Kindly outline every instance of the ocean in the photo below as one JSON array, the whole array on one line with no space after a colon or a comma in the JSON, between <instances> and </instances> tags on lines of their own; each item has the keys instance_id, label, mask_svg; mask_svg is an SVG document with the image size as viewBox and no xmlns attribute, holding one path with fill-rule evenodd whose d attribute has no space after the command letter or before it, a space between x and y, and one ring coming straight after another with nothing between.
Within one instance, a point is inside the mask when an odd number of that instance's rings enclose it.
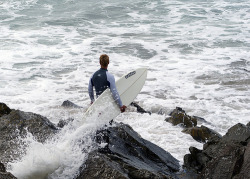
<instances>
[{"instance_id":1,"label":"ocean","mask_svg":"<svg viewBox=\"0 0 250 179\"><path fill-rule=\"evenodd\" d=\"M19 160L9 164L8 170L19 178L72 178L77 175L78 168L86 159L88 154L94 147L91 137L104 123L95 119L80 123L84 113L90 104L87 88L90 76L99 68L99 55L108 54L110 58L109 72L117 79L128 72L141 67L148 67L148 76L145 85L135 101L146 110L151 111L153 115L145 114L138 114L133 107L129 107L126 113L120 115L114 120L128 124L144 138L154 143L169 152L183 164L183 158L191 145L202 149L202 144L195 141L188 135L181 132L182 128L178 126L174 126L164 121L171 111L178 106L184 109L188 115L200 116L210 123L199 122L198 125L204 125L224 135L231 126L238 123L246 124L250 119L250 0L242 0L132 0L123 1L117 0L98 1L94 0L1 0L0 5L0 102L4 102L11 108L41 114L56 124L61 119L75 118L75 120L53 139L44 144L39 143L30 135L25 139L28 144L27 153ZM78 110L69 110L59 107L64 100L69 100L84 108ZM163 111L163 116L157 113ZM79 145L79 141L85 141Z\"/></svg>"}]
</instances>

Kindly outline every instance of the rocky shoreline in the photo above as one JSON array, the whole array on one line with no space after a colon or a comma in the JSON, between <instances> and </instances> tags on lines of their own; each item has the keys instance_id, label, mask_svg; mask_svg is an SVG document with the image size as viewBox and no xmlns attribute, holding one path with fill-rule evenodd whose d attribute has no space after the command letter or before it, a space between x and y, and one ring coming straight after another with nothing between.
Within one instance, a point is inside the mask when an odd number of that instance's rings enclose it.
<instances>
[{"instance_id":1,"label":"rocky shoreline","mask_svg":"<svg viewBox=\"0 0 250 179\"><path fill-rule=\"evenodd\" d=\"M182 179L205 178L219 178L224 179L232 178L236 179L245 178L250 178L250 174L249 170L250 166L250 122L246 125L242 124L238 124L230 128L224 136L204 126L197 127L197 121L205 121L205 119L195 116L188 116L183 109L178 107L174 109L166 120L166 122L170 122L174 125L179 125L182 132L191 135L196 141L204 143L202 151L194 147L190 147L190 154L184 155L184 163L182 171L178 160L174 158L171 154L152 143L142 138L128 125L121 123L114 123L109 127L105 127L96 133L95 139L97 144L104 143L107 145L98 148L97 150L91 152L87 160L79 169L79 174L77 179L98 178L125 178L129 179L142 178L178 178ZM7 163L19 158L23 153L19 152L20 147L26 147L20 141L20 137L25 137L29 131L41 144L51 137L68 123L64 121L60 121L57 125L52 123L46 118L37 114L11 109L4 103L0 103L0 178L16 178L10 173L5 170ZM149 113L135 103L131 104L141 113ZM63 106L76 107L80 107L68 101Z\"/></svg>"}]
</instances>

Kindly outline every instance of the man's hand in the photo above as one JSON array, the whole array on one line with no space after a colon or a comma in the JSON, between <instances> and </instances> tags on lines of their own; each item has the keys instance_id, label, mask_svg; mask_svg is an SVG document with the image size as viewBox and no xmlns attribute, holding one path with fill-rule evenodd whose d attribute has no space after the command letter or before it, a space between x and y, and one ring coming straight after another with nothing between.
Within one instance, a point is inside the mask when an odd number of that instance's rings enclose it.
<instances>
[{"instance_id":1,"label":"man's hand","mask_svg":"<svg viewBox=\"0 0 250 179\"><path fill-rule=\"evenodd\" d=\"M125 109L128 108L124 105L121 107L120 108L121 113L125 112Z\"/></svg>"}]
</instances>

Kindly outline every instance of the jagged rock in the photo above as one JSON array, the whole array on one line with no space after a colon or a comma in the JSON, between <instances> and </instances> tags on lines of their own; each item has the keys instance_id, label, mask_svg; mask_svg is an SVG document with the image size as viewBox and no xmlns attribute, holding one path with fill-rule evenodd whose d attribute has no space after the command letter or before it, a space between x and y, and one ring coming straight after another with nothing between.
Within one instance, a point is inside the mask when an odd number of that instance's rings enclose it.
<instances>
[{"instance_id":1,"label":"jagged rock","mask_svg":"<svg viewBox=\"0 0 250 179\"><path fill-rule=\"evenodd\" d=\"M8 114L12 111L11 110L5 103L0 103L0 117L1 117L6 114Z\"/></svg>"},{"instance_id":2,"label":"jagged rock","mask_svg":"<svg viewBox=\"0 0 250 179\"><path fill-rule=\"evenodd\" d=\"M220 141L222 139L217 137L217 136L213 136L210 138L209 139L203 146L203 150L204 150L208 149L206 148L210 146L217 145Z\"/></svg>"},{"instance_id":3,"label":"jagged rock","mask_svg":"<svg viewBox=\"0 0 250 179\"><path fill-rule=\"evenodd\" d=\"M167 152L161 148L142 138L129 126L121 123L114 127L110 127L97 133L96 140L99 143L106 143L107 145L103 148L101 148L97 151L92 152L83 167L77 179L100 178L104 179L115 178L122 178L126 179L139 178L158 178L156 179L165 178L177 178L175 174L179 169L179 165L178 161Z\"/></svg>"},{"instance_id":4,"label":"jagged rock","mask_svg":"<svg viewBox=\"0 0 250 179\"><path fill-rule=\"evenodd\" d=\"M190 150L190 154L184 155L184 167L191 168L195 170L200 174L198 178L218 178L222 179L233 178L245 178L243 177L249 178L249 170L250 152L249 145L250 131L250 127L242 124L236 124L235 126L231 127L228 131L222 138L214 137L208 140L208 142L203 146L203 150Z\"/></svg>"},{"instance_id":5,"label":"jagged rock","mask_svg":"<svg viewBox=\"0 0 250 179\"><path fill-rule=\"evenodd\" d=\"M4 165L4 163L3 165L0 161L0 179L17 179L15 176L8 172L7 173Z\"/></svg>"},{"instance_id":6,"label":"jagged rock","mask_svg":"<svg viewBox=\"0 0 250 179\"><path fill-rule=\"evenodd\" d=\"M198 177L198 173L197 175L196 171L190 169L188 170L183 169L179 172L177 172L177 175L178 179L197 179Z\"/></svg>"},{"instance_id":7,"label":"jagged rock","mask_svg":"<svg viewBox=\"0 0 250 179\"><path fill-rule=\"evenodd\" d=\"M6 172L6 170L4 164L3 165L0 161L0 172Z\"/></svg>"},{"instance_id":8,"label":"jagged rock","mask_svg":"<svg viewBox=\"0 0 250 179\"><path fill-rule=\"evenodd\" d=\"M216 178L225 179L232 178L235 174L235 172L239 170L237 166L241 163L244 156L244 147L242 147L242 145L235 143L227 143L221 142L218 146L217 144L213 150L203 152L213 159L206 163L206 167L204 168L203 169L201 173L200 178Z\"/></svg>"},{"instance_id":9,"label":"jagged rock","mask_svg":"<svg viewBox=\"0 0 250 179\"><path fill-rule=\"evenodd\" d=\"M77 108L81 108L83 107L79 106L68 100L67 100L63 102L61 106L66 107Z\"/></svg>"},{"instance_id":10,"label":"jagged rock","mask_svg":"<svg viewBox=\"0 0 250 179\"><path fill-rule=\"evenodd\" d=\"M12 110L10 114L8 115L3 116L0 118L1 130L1 131L3 135L6 131L7 132L11 133L16 132L16 128L22 136L23 133L25 135L28 130L39 142L44 142L48 137L49 136L57 130L57 129L53 123L52 123L46 118L40 115L28 112L24 112L19 110ZM27 131L25 130L27 127Z\"/></svg>"},{"instance_id":11,"label":"jagged rock","mask_svg":"<svg viewBox=\"0 0 250 179\"><path fill-rule=\"evenodd\" d=\"M180 124L184 126L185 127L195 127L197 124L197 119L196 117L192 117L186 114L184 110L182 108L176 107L176 109L171 112L170 115L171 117L164 119L168 122L173 123L171 124L176 125Z\"/></svg>"},{"instance_id":12,"label":"jagged rock","mask_svg":"<svg viewBox=\"0 0 250 179\"><path fill-rule=\"evenodd\" d=\"M67 125L68 125L70 121L71 122L75 119L72 118L70 118L66 120L60 120L57 125L57 127L62 128Z\"/></svg>"},{"instance_id":13,"label":"jagged rock","mask_svg":"<svg viewBox=\"0 0 250 179\"><path fill-rule=\"evenodd\" d=\"M207 123L210 123L204 119L204 118L196 116L193 116L191 117L196 119L196 121Z\"/></svg>"},{"instance_id":14,"label":"jagged rock","mask_svg":"<svg viewBox=\"0 0 250 179\"><path fill-rule=\"evenodd\" d=\"M17 158L20 154L21 150L19 150L21 145L22 147L23 145L22 141L19 140L20 137L25 137L27 134L27 132L31 133L37 141L42 142L43 142L49 137L56 133L57 129L53 123L52 123L46 118L40 115L28 112L24 112L19 110L14 110L14 109L7 115L3 115L0 119L0 161L1 161L5 164L10 161Z\"/></svg>"},{"instance_id":15,"label":"jagged rock","mask_svg":"<svg viewBox=\"0 0 250 179\"><path fill-rule=\"evenodd\" d=\"M18 179L16 177L9 172L0 172L0 179Z\"/></svg>"},{"instance_id":16,"label":"jagged rock","mask_svg":"<svg viewBox=\"0 0 250 179\"><path fill-rule=\"evenodd\" d=\"M99 151L94 151L89 154L88 159L85 164L85 169L84 167L81 173L77 178L78 179L96 179L94 178L100 179L108 179L113 177L121 179L126 179L127 177L123 175L123 170L119 165L114 162L107 156L103 154L98 152Z\"/></svg>"},{"instance_id":17,"label":"jagged rock","mask_svg":"<svg viewBox=\"0 0 250 179\"><path fill-rule=\"evenodd\" d=\"M146 113L151 114L151 112L145 110L140 106L134 102L133 102L129 105L136 107L137 108L137 112L140 113Z\"/></svg>"},{"instance_id":18,"label":"jagged rock","mask_svg":"<svg viewBox=\"0 0 250 179\"><path fill-rule=\"evenodd\" d=\"M202 150L200 150L194 147L191 147L189 148L190 154L185 155L184 158L184 165L186 168L190 168L194 169L199 172L202 170L205 165L208 160L209 162L209 157L203 153L202 154Z\"/></svg>"},{"instance_id":19,"label":"jagged rock","mask_svg":"<svg viewBox=\"0 0 250 179\"><path fill-rule=\"evenodd\" d=\"M250 142L249 142L245 150L245 152L244 156L243 161L238 161L242 163L239 163L239 169L241 164L242 165L241 168L241 169L238 173L233 179L245 179L250 178L250 169L249 171L250 167Z\"/></svg>"},{"instance_id":20,"label":"jagged rock","mask_svg":"<svg viewBox=\"0 0 250 179\"><path fill-rule=\"evenodd\" d=\"M249 140L250 134L250 128L247 126L243 124L238 123L238 124L235 125L229 129L227 133L223 136L222 140L225 141L236 141L240 142L247 141L248 138Z\"/></svg>"},{"instance_id":21,"label":"jagged rock","mask_svg":"<svg viewBox=\"0 0 250 179\"><path fill-rule=\"evenodd\" d=\"M221 138L222 136L218 133L217 132L202 125L201 127L195 126L197 127L188 128L183 130L182 132L189 134L193 137L196 141L205 143L208 140L212 137L216 137Z\"/></svg>"}]
</instances>

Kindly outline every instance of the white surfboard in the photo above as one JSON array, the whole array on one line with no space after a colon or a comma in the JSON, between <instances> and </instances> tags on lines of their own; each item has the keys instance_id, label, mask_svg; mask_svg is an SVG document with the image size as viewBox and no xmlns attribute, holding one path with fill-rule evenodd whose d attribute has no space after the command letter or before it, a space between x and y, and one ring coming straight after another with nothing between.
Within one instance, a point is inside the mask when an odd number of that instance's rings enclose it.
<instances>
[{"instance_id":1,"label":"white surfboard","mask_svg":"<svg viewBox=\"0 0 250 179\"><path fill-rule=\"evenodd\" d=\"M145 68L139 68L125 75L118 80L117 79L116 84L117 90L120 96L122 103L127 106L131 104L141 90L145 82L147 75L147 69ZM119 115L120 113L120 109L119 107L113 98L110 89L106 89L95 101L88 109L85 113L83 117L89 118L89 117L105 119L105 121L109 121L113 119Z\"/></svg>"}]
</instances>

